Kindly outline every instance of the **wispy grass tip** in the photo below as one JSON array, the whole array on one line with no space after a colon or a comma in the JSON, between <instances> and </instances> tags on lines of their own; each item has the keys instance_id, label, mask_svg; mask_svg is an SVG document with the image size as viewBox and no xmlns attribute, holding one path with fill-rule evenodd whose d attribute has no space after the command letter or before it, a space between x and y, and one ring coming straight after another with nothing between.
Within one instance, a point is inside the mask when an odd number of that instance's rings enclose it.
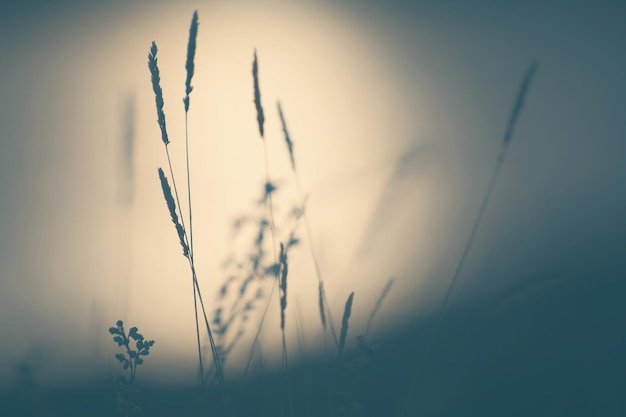
<instances>
[{"instance_id":1,"label":"wispy grass tip","mask_svg":"<svg viewBox=\"0 0 626 417\"><path fill-rule=\"evenodd\" d=\"M348 331L348 327L349 321L351 314L354 292L352 292L349 296L345 305L340 334L340 337L338 347L338 352L340 359L344 349Z\"/></svg>"},{"instance_id":2,"label":"wispy grass tip","mask_svg":"<svg viewBox=\"0 0 626 417\"><path fill-rule=\"evenodd\" d=\"M171 219L174 224L179 237L180 243L182 247L184 256L187 257L189 256L189 250L188 246L185 241L185 233L183 228L178 218L176 211L176 205L166 176L161 168L159 168L158 171L162 189L171 218Z\"/></svg>"},{"instance_id":3,"label":"wispy grass tip","mask_svg":"<svg viewBox=\"0 0 626 417\"><path fill-rule=\"evenodd\" d=\"M320 314L320 317L324 332L325 330L326 332L326 319L324 301L324 289L323 282L321 281L319 282L318 291L318 298Z\"/></svg>"},{"instance_id":4,"label":"wispy grass tip","mask_svg":"<svg viewBox=\"0 0 626 417\"><path fill-rule=\"evenodd\" d=\"M534 77L538 65L537 61L532 61L520 86L519 92L508 122L506 131L503 140L503 145L508 145L512 138L513 132L515 125L523 107L525 99L529 89L531 82Z\"/></svg>"},{"instance_id":5,"label":"wispy grass tip","mask_svg":"<svg viewBox=\"0 0 626 417\"><path fill-rule=\"evenodd\" d=\"M189 94L192 92L193 88L191 85L191 81L194 74L194 60L196 47L196 43L198 27L198 15L197 11L194 11L190 28L189 33L189 38L187 52L186 69L187 73L185 85L185 93L186 95L183 100L185 107L185 112L188 112L189 106Z\"/></svg>"},{"instance_id":6,"label":"wispy grass tip","mask_svg":"<svg viewBox=\"0 0 626 417\"><path fill-rule=\"evenodd\" d=\"M281 330L285 330L285 314L287 303L287 282L288 270L287 253L285 247L281 242L280 247L280 252L279 259L280 269L281 273L279 278L280 294L281 316Z\"/></svg>"},{"instance_id":7,"label":"wispy grass tip","mask_svg":"<svg viewBox=\"0 0 626 417\"><path fill-rule=\"evenodd\" d=\"M279 115L281 122L286 144L288 149L289 154L292 167L294 171L296 170L294 153L293 150L293 143L289 134L286 123L281 104L279 101L277 104Z\"/></svg>"},{"instance_id":8,"label":"wispy grass tip","mask_svg":"<svg viewBox=\"0 0 626 417\"><path fill-rule=\"evenodd\" d=\"M162 139L165 145L169 145L169 140L166 128L166 124L164 110L163 112L164 103L162 90L160 84L160 74L157 62L157 55L158 49L156 44L153 40L148 57L148 65L151 75L152 84L155 95L156 106L158 121L162 136Z\"/></svg>"},{"instance_id":9,"label":"wispy grass tip","mask_svg":"<svg viewBox=\"0 0 626 417\"><path fill-rule=\"evenodd\" d=\"M253 68L254 92L254 100L257 113L257 118L260 135L264 140L264 122L265 120L263 110L261 103L261 97L259 85L258 74L258 64L256 48L254 52Z\"/></svg>"}]
</instances>

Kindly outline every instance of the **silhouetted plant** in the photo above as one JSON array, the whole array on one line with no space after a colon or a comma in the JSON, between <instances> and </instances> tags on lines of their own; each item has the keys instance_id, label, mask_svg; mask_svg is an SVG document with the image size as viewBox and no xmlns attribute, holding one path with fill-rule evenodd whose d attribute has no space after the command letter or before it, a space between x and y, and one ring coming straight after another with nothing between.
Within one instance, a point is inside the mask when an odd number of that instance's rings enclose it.
<instances>
[{"instance_id":1,"label":"silhouetted plant","mask_svg":"<svg viewBox=\"0 0 626 417\"><path fill-rule=\"evenodd\" d=\"M126 336L122 320L118 320L115 327L110 327L109 331L113 338L119 347L124 347L127 352L115 354L115 358L119 361L122 366L124 371L128 370L128 375L117 375L117 398L118 412L125 416L132 416L139 415L141 411L136 402L137 391L133 386L136 376L137 367L144 363L144 357L148 356L151 348L154 344L154 340L146 340L143 335L139 333L137 327L132 327ZM131 341L135 342L134 350L131 346Z\"/></svg>"},{"instance_id":2,"label":"silhouetted plant","mask_svg":"<svg viewBox=\"0 0 626 417\"><path fill-rule=\"evenodd\" d=\"M336 397L336 411L339 416L346 416L355 417L364 415L364 408L361 398L361 394L360 390L364 372L373 359L377 347L369 342L368 337L373 321L382 305L383 302L390 292L393 285L394 279L392 278L387 281L370 313L364 334L356 336L357 349L349 355L345 355L340 359L338 371L338 387Z\"/></svg>"},{"instance_id":3,"label":"silhouetted plant","mask_svg":"<svg viewBox=\"0 0 626 417\"><path fill-rule=\"evenodd\" d=\"M195 264L193 238L193 229L189 162L188 127L187 119L190 102L189 95L193 89L191 82L194 72L194 62L198 24L198 13L194 12L190 28L186 65L187 74L185 84L185 96L183 100L185 112L185 149L187 181L187 192L189 209L188 214L188 221L187 225L181 211L180 212L180 223L178 220L177 209L182 210L168 146L170 142L167 132L165 118L163 93L160 83L160 71L158 66L157 57L158 48L155 42L152 43L148 56L148 63L156 105L157 121L161 131L161 137L165 147L169 171L172 183L171 189L164 171L160 167L158 172L167 206L172 220L176 228L180 243L183 249L183 254L188 262L191 274L194 305L194 314L199 362L200 378L203 385L205 381L199 325L198 300L209 338L214 364L220 383L224 404L229 414L231 414L230 403L219 352L215 342L198 282Z\"/></svg>"},{"instance_id":4,"label":"silhouetted plant","mask_svg":"<svg viewBox=\"0 0 626 417\"><path fill-rule=\"evenodd\" d=\"M250 226L254 227L251 247L242 259L231 258L229 265L235 265L235 271L230 271L220 290L210 327L197 278L194 257L191 189L190 184L188 127L187 119L190 104L191 82L195 71L194 62L198 24L197 12L192 16L187 53L184 105L185 115L185 151L187 175L188 218L182 211L169 152L170 141L166 128L163 94L160 84L160 75L157 63L157 46L153 41L148 57L148 62L156 104L157 120L165 147L169 172L169 181L164 170L159 168L159 177L171 220L174 224L183 253L189 264L191 272L200 375L203 383L211 379L205 378L199 324L199 306L205 323L213 358L208 375L219 379L227 415L234 415L224 377L223 366L228 356L242 336L251 312L257 308L259 301L265 301L246 363L236 407L241 405L248 372L256 347L260 350L259 339L273 292L278 285L280 308L280 326L282 337L283 367L290 412L294 416L291 387L289 379L285 330L287 300L288 250L299 243L296 233L300 218L304 219L306 237L318 281L317 299L324 338L324 350L327 360L326 379L328 407L328 415L354 416L363 415L365 410L358 397L361 372L371 359L374 349L368 339L373 320L392 286L393 280L388 281L370 314L364 333L356 337L358 345L356 351L346 348L354 291L349 296L345 305L339 334L335 330L335 324L326 295L318 260L314 248L312 235L305 209L306 198L302 192L298 175L293 140L289 133L281 104L276 104L298 193L298 207L291 212L296 221L285 244L278 253L273 198L278 188L276 183L271 181L264 113L261 99L258 57L255 49L252 64L253 98L259 135L263 143L265 168L264 190L257 206L266 208L266 213L241 216L235 223L235 232ZM444 299L425 354L417 368L400 414L405 414L409 397L435 338L453 288L459 276L499 173L529 86L535 71L534 63L530 68L522 85L502 142L502 148L486 194L463 254ZM118 376L118 404L126 416L138 414L139 409L135 402L136 391L133 386L137 368L143 361L154 341L146 341L133 327L126 336L121 320L116 326L109 329L118 345L126 348L126 353L115 356L129 375ZM332 335L337 352L336 358L327 351L327 333ZM268 230L271 237L271 253L267 253L267 239ZM267 278L273 278L271 288L266 291ZM130 346L131 340L135 342L135 351ZM330 376L331 367L335 372Z\"/></svg>"},{"instance_id":5,"label":"silhouetted plant","mask_svg":"<svg viewBox=\"0 0 626 417\"><path fill-rule=\"evenodd\" d=\"M221 267L229 273L219 290L216 301L217 306L214 310L212 324L219 354L223 365L227 360L229 355L243 336L251 314L259 308L259 303L264 300L267 293L268 278L274 278L280 274L280 263L273 262L266 250L267 243L267 236L270 226L265 209L269 192L274 194L281 189L273 185L270 189L265 183L261 198L256 203L256 209L260 212L241 215L236 218L233 225L235 236L245 232L247 238L251 239L248 250L239 255L231 254ZM286 239L285 251L297 246L299 242L296 232L301 216L301 209L294 208L281 220L281 224L291 222L289 234L281 233ZM215 377L215 368L211 366L209 372L209 380ZM277 227L277 233L285 227Z\"/></svg>"},{"instance_id":6,"label":"silhouetted plant","mask_svg":"<svg viewBox=\"0 0 626 417\"><path fill-rule=\"evenodd\" d=\"M354 295L353 291L349 296L346 302L343 315L340 333L338 348L338 358L341 359L345 345L346 340L349 326L349 321L351 314Z\"/></svg>"},{"instance_id":7,"label":"silhouetted plant","mask_svg":"<svg viewBox=\"0 0 626 417\"><path fill-rule=\"evenodd\" d=\"M400 417L403 417L407 413L408 404L423 368L428 358L444 317L447 305L449 301L454 288L462 271L476 235L478 231L498 178L511 142L515 126L523 108L528 91L537 69L538 63L534 60L529 66L522 81L501 142L501 147L484 196L462 254L458 263L454 274L450 282L436 318L436 322L428 342L425 353L418 364L414 375L410 383L409 388L400 412Z\"/></svg>"}]
</instances>

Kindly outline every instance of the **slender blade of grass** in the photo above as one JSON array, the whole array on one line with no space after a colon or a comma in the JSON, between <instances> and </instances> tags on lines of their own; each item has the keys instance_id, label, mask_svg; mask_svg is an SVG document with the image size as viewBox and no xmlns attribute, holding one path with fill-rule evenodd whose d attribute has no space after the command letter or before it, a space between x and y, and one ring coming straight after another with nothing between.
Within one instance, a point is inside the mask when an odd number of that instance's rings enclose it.
<instances>
[{"instance_id":1,"label":"slender blade of grass","mask_svg":"<svg viewBox=\"0 0 626 417\"><path fill-rule=\"evenodd\" d=\"M374 318L376 315L382 304L382 303L387 296L391 289L395 280L394 278L390 278L383 289L372 310L369 316L364 336L367 338Z\"/></svg>"},{"instance_id":2,"label":"slender blade of grass","mask_svg":"<svg viewBox=\"0 0 626 417\"><path fill-rule=\"evenodd\" d=\"M194 11L190 27L187 52L186 67L185 96L183 100L185 109L185 153L187 176L188 212L189 218L189 244L193 259L194 244L193 233L192 198L190 182L190 177L188 125L188 113L190 102L189 94L194 90L191 84L192 78L194 74L194 59L195 55L198 26L198 12ZM204 370L204 365L202 359L202 352L200 338L197 301L197 295L196 286L193 284L194 310L199 359L200 378L203 385L205 383Z\"/></svg>"}]
</instances>

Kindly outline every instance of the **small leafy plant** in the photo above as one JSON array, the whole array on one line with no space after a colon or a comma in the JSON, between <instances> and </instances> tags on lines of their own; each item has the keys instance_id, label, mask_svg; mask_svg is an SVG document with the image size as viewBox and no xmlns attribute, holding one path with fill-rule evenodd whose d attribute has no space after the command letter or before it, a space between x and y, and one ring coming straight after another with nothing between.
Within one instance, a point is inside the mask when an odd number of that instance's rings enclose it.
<instances>
[{"instance_id":1,"label":"small leafy plant","mask_svg":"<svg viewBox=\"0 0 626 417\"><path fill-rule=\"evenodd\" d=\"M154 340L145 340L144 336L138 332L138 327L132 327L126 336L122 320L118 320L115 327L109 327L110 334L114 336L113 340L117 343L119 347L125 347L127 353L119 353L114 356L122 366L124 371L129 370L129 375L117 375L116 379L118 388L117 397L118 412L126 417L140 415L140 409L136 402L137 391L133 386L136 375L137 366L141 365L144 361L143 356L148 356L151 348L154 344ZM135 349L131 349L131 340L135 341Z\"/></svg>"}]
</instances>

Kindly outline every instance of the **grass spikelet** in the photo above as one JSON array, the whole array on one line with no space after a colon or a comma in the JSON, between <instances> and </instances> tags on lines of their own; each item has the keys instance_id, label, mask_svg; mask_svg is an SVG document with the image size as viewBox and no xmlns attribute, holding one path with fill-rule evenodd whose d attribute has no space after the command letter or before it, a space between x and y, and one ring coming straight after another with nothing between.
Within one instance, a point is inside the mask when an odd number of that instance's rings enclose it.
<instances>
[{"instance_id":1,"label":"grass spikelet","mask_svg":"<svg viewBox=\"0 0 626 417\"><path fill-rule=\"evenodd\" d=\"M158 123L161 131L163 141L165 145L169 145L169 140L166 127L165 115L163 109L164 103L162 90L160 84L160 74L157 62L157 55L158 49L156 44L153 40L148 57L148 65L151 75L152 84L155 95L156 107L158 119Z\"/></svg>"},{"instance_id":2,"label":"grass spikelet","mask_svg":"<svg viewBox=\"0 0 626 417\"><path fill-rule=\"evenodd\" d=\"M188 197L189 229L189 249L192 256L189 257L193 265L194 242L193 235L192 196L190 181L189 146L188 121L188 113L190 101L189 95L193 89L191 82L194 72L194 62L198 25L198 12L194 11L189 32L189 36L187 52L186 66L185 96L183 100L185 111L185 156L187 175L187 193ZM199 360L200 378L204 384L204 367L202 361L197 301L197 291L195 282L193 286L194 302L194 309L198 350L199 354Z\"/></svg>"},{"instance_id":3,"label":"grass spikelet","mask_svg":"<svg viewBox=\"0 0 626 417\"><path fill-rule=\"evenodd\" d=\"M282 128L285 138L285 140L288 150L293 171L296 170L294 153L293 150L293 143L290 137L282 109L281 103L279 101L277 105L278 109L279 115L281 122Z\"/></svg>"},{"instance_id":4,"label":"grass spikelet","mask_svg":"<svg viewBox=\"0 0 626 417\"><path fill-rule=\"evenodd\" d=\"M526 96L538 64L534 60L530 65L523 80L518 93L518 96L509 119L506 132L503 138L503 142L506 146L511 140L514 128L515 125L523 107Z\"/></svg>"},{"instance_id":5,"label":"grass spikelet","mask_svg":"<svg viewBox=\"0 0 626 417\"><path fill-rule=\"evenodd\" d=\"M257 113L257 118L259 129L260 135L264 140L264 122L265 120L263 110L261 103L261 97L258 78L258 62L257 57L256 50L255 48L254 54L253 67L254 93L254 100Z\"/></svg>"},{"instance_id":6,"label":"grass spikelet","mask_svg":"<svg viewBox=\"0 0 626 417\"><path fill-rule=\"evenodd\" d=\"M365 337L369 336L368 335L374 318L381 306L383 301L387 296L391 289L395 280L394 278L390 278L387 282L375 304L375 305L370 314L368 320L365 333Z\"/></svg>"},{"instance_id":7,"label":"grass spikelet","mask_svg":"<svg viewBox=\"0 0 626 417\"><path fill-rule=\"evenodd\" d=\"M189 254L189 249L185 241L185 234L184 229L180 222L176 213L176 205L173 197L172 192L167 179L162 169L160 167L158 171L162 189L171 218L176 228L183 251L183 255L188 258Z\"/></svg>"},{"instance_id":8,"label":"grass spikelet","mask_svg":"<svg viewBox=\"0 0 626 417\"><path fill-rule=\"evenodd\" d=\"M283 244L281 242L280 247L280 253L279 258L280 268L281 272L279 285L280 289L281 321L281 330L285 330L285 314L287 303L287 281L288 271L287 254Z\"/></svg>"},{"instance_id":9,"label":"grass spikelet","mask_svg":"<svg viewBox=\"0 0 626 417\"><path fill-rule=\"evenodd\" d=\"M338 354L339 358L341 358L347 337L349 320L351 315L352 306L353 302L354 292L352 292L349 296L345 305L342 321L339 340L338 349Z\"/></svg>"},{"instance_id":10,"label":"grass spikelet","mask_svg":"<svg viewBox=\"0 0 626 417\"><path fill-rule=\"evenodd\" d=\"M186 96L183 100L185 107L185 112L188 112L189 106L189 94L192 92L193 88L191 85L191 81L194 74L194 60L196 47L196 43L198 27L198 15L197 11L194 11L190 28L189 33L189 38L187 52L186 69L187 73L185 85L185 92Z\"/></svg>"},{"instance_id":11,"label":"grass spikelet","mask_svg":"<svg viewBox=\"0 0 626 417\"><path fill-rule=\"evenodd\" d=\"M285 330L285 315L287 303L287 287L288 265L287 252L284 244L280 242L279 265L280 272L279 279L280 305L281 309L281 323L282 345L282 363L287 399L288 408L290 411L289 415L294 416L293 403L289 373L288 357Z\"/></svg>"},{"instance_id":12,"label":"grass spikelet","mask_svg":"<svg viewBox=\"0 0 626 417\"><path fill-rule=\"evenodd\" d=\"M308 244L309 249L314 266L318 281L318 290L320 317L324 334L326 344L327 321L326 316L328 313L328 323L336 346L338 346L338 341L333 322L332 314L326 298L321 271L312 240L312 233L307 214L304 208L306 200L303 196L298 173L296 169L293 140L292 141L288 130L281 103L277 102L277 107L290 159L293 174L295 179L299 201L303 201L302 217L304 217L304 221Z\"/></svg>"},{"instance_id":13,"label":"grass spikelet","mask_svg":"<svg viewBox=\"0 0 626 417\"><path fill-rule=\"evenodd\" d=\"M321 322L323 327L324 333L326 330L326 319L324 301L324 288L323 283L321 280L319 283L318 289L318 293L319 299L318 297Z\"/></svg>"}]
</instances>

